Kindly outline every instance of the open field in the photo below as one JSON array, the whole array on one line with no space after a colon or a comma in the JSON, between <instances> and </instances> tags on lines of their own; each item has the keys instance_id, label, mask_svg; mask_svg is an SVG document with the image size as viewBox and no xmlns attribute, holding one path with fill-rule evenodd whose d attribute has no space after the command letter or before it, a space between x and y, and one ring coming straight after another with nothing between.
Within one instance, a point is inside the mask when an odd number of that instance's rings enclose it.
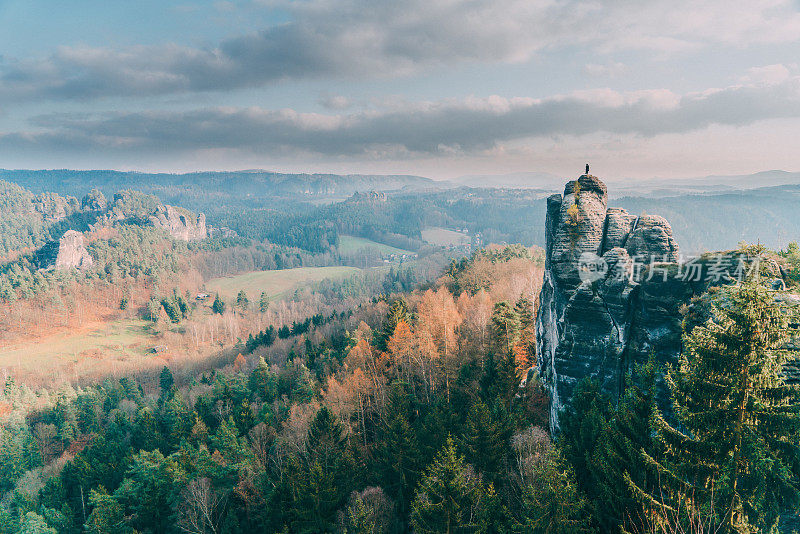
<instances>
[{"instance_id":1,"label":"open field","mask_svg":"<svg viewBox=\"0 0 800 534\"><path fill-rule=\"evenodd\" d=\"M362 271L358 268L342 266L332 266L330 267L303 267L291 269L252 272L230 277L213 279L206 283L206 291L212 294L219 293L222 298L228 300L235 299L240 290L244 290L251 301L257 300L262 292L266 292L270 299L275 299L289 294L304 284L312 283L327 279L340 279Z\"/></svg>"},{"instance_id":2,"label":"open field","mask_svg":"<svg viewBox=\"0 0 800 534\"><path fill-rule=\"evenodd\" d=\"M421 234L423 240L434 245L445 246L457 246L470 244L470 239L469 235L439 227L430 227L422 230Z\"/></svg>"},{"instance_id":3,"label":"open field","mask_svg":"<svg viewBox=\"0 0 800 534\"><path fill-rule=\"evenodd\" d=\"M412 252L380 243L364 238L347 235L341 235L338 249L341 254L353 254L365 248L373 249L377 250L380 254L385 255L398 254L396 255L412 254Z\"/></svg>"},{"instance_id":4,"label":"open field","mask_svg":"<svg viewBox=\"0 0 800 534\"><path fill-rule=\"evenodd\" d=\"M34 342L29 341L0 348L0 367L19 367L25 370L34 371L53 365L53 359L69 362L74 362L83 355L92 354L114 354L121 357L144 356L150 345L152 334L149 329L151 323L138 319L122 319L104 323L100 322L86 327L79 332L69 331L41 338Z\"/></svg>"}]
</instances>

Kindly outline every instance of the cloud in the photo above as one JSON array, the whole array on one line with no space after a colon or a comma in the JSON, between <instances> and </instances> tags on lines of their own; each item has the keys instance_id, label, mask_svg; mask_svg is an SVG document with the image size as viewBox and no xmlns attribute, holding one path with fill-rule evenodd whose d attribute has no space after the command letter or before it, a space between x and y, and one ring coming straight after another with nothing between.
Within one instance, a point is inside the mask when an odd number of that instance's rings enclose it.
<instances>
[{"instance_id":1,"label":"cloud","mask_svg":"<svg viewBox=\"0 0 800 534\"><path fill-rule=\"evenodd\" d=\"M343 110L352 106L353 102L347 97L340 95L323 94L319 100L319 104L323 107L330 110Z\"/></svg>"},{"instance_id":2,"label":"cloud","mask_svg":"<svg viewBox=\"0 0 800 534\"><path fill-rule=\"evenodd\" d=\"M0 134L0 153L78 151L129 154L163 154L177 156L198 151L225 150L282 156L303 154L327 157L351 157L371 159L486 154L503 150L504 144L535 138L556 138L560 136L583 136L603 132L647 137L696 131L712 125L741 126L769 119L800 117L800 78L792 78L775 85L742 85L682 95L663 90L622 93L609 90L577 92L543 99L490 97L428 102L401 102L381 109L337 114L302 113L291 109L235 108L218 107L179 112L157 111L84 116L63 114L41 116L32 121L31 131Z\"/></svg>"},{"instance_id":3,"label":"cloud","mask_svg":"<svg viewBox=\"0 0 800 534\"><path fill-rule=\"evenodd\" d=\"M784 82L791 77L791 71L786 65L780 64L773 64L760 67L754 67L749 69L747 75L741 78L744 83L751 83L772 85Z\"/></svg>"},{"instance_id":4,"label":"cloud","mask_svg":"<svg viewBox=\"0 0 800 534\"><path fill-rule=\"evenodd\" d=\"M583 69L584 74L593 77L616 77L622 75L627 71L627 67L625 64L618 62L611 62L606 64L593 64L595 63L586 64Z\"/></svg>"},{"instance_id":5,"label":"cloud","mask_svg":"<svg viewBox=\"0 0 800 534\"><path fill-rule=\"evenodd\" d=\"M600 51L645 50L669 53L715 44L744 47L754 43L794 42L800 39L800 14L791 0L676 0L672 2L621 0L599 3L592 0L400 0L380 3L372 0L279 0L269 2L269 8L287 12L290 20L259 32L227 39L210 48L196 48L170 44L119 48L63 47L44 58L5 59L0 65L0 97L5 101L25 101L140 96L237 89L262 86L284 80L379 77L399 76L466 63L520 62L558 48L591 46Z\"/></svg>"}]
</instances>

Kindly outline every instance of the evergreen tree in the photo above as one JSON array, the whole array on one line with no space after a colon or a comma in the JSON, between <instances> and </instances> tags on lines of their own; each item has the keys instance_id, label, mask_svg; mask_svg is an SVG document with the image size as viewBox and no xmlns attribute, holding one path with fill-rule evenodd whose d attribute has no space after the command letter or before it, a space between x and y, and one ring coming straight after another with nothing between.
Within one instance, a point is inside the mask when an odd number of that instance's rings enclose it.
<instances>
[{"instance_id":1,"label":"evergreen tree","mask_svg":"<svg viewBox=\"0 0 800 534\"><path fill-rule=\"evenodd\" d=\"M375 343L376 348L383 351L387 351L387 342L394 334L398 324L401 322L411 325L411 314L406 301L402 297L394 301L390 308L381 330L377 333Z\"/></svg>"},{"instance_id":2,"label":"evergreen tree","mask_svg":"<svg viewBox=\"0 0 800 534\"><path fill-rule=\"evenodd\" d=\"M57 534L56 529L49 526L44 517L32 511L28 511L22 519L19 529L17 530L17 534Z\"/></svg>"},{"instance_id":3,"label":"evergreen tree","mask_svg":"<svg viewBox=\"0 0 800 534\"><path fill-rule=\"evenodd\" d=\"M590 493L594 487L594 483L592 467L595 452L599 445L602 436L609 431L609 422L612 416L612 407L610 399L600 391L598 382L587 378L578 383L569 405L559 416L560 430L558 441L565 459L573 468L579 488L585 492Z\"/></svg>"},{"instance_id":4,"label":"evergreen tree","mask_svg":"<svg viewBox=\"0 0 800 534\"><path fill-rule=\"evenodd\" d=\"M420 481L412 506L411 523L415 532L425 534L481 531L486 527L481 513L487 492L479 477L466 463L464 457L458 454L453 439L448 437L446 443Z\"/></svg>"},{"instance_id":5,"label":"evergreen tree","mask_svg":"<svg viewBox=\"0 0 800 534\"><path fill-rule=\"evenodd\" d=\"M249 299L245 291L243 289L238 292L236 302L237 307L243 310L247 309L249 305Z\"/></svg>"},{"instance_id":6,"label":"evergreen tree","mask_svg":"<svg viewBox=\"0 0 800 534\"><path fill-rule=\"evenodd\" d=\"M101 486L98 490L93 490L90 492L89 501L92 511L88 517L85 525L85 529L88 534L107 534L112 533L116 534L131 533L134 531L125 522L123 506Z\"/></svg>"},{"instance_id":7,"label":"evergreen tree","mask_svg":"<svg viewBox=\"0 0 800 534\"><path fill-rule=\"evenodd\" d=\"M172 373L170 369L166 366L164 366L160 374L159 383L161 390L161 394L163 398L172 392L174 384L174 378Z\"/></svg>"},{"instance_id":8,"label":"evergreen tree","mask_svg":"<svg viewBox=\"0 0 800 534\"><path fill-rule=\"evenodd\" d=\"M519 298L515 305L514 310L519 318L520 329L524 330L530 328L534 325L535 321L533 303L529 298L523 296Z\"/></svg>"},{"instance_id":9,"label":"evergreen tree","mask_svg":"<svg viewBox=\"0 0 800 534\"><path fill-rule=\"evenodd\" d=\"M292 531L304 533L330 532L335 524L337 511L345 504L348 496L357 484L357 474L354 461L347 445L343 426L326 406L322 406L309 427L305 454L298 458L293 459L286 476L290 489L290 509L286 512L290 519Z\"/></svg>"},{"instance_id":10,"label":"evergreen tree","mask_svg":"<svg viewBox=\"0 0 800 534\"><path fill-rule=\"evenodd\" d=\"M376 456L377 470L381 484L389 494L397 503L400 515L405 516L423 465L421 452L416 432L410 421L412 415L411 396L408 392L408 385L401 383L394 383L390 392L387 403L386 422L383 427L377 447Z\"/></svg>"},{"instance_id":11,"label":"evergreen tree","mask_svg":"<svg viewBox=\"0 0 800 534\"><path fill-rule=\"evenodd\" d=\"M261 292L260 298L259 301L259 309L261 313L265 313L268 311L269 305L269 300L268 296L266 292Z\"/></svg>"},{"instance_id":12,"label":"evergreen tree","mask_svg":"<svg viewBox=\"0 0 800 534\"><path fill-rule=\"evenodd\" d=\"M212 311L217 314L224 314L225 310L225 305L224 301L220 297L218 293L217 293L214 300L212 304Z\"/></svg>"},{"instance_id":13,"label":"evergreen tree","mask_svg":"<svg viewBox=\"0 0 800 534\"><path fill-rule=\"evenodd\" d=\"M655 493L659 480L658 472L653 468L650 458L658 457L658 447L653 437L652 420L656 413L656 371L654 362L636 367L631 376L627 376L626 388L605 430L600 436L588 467L591 471L591 488L586 491L590 497L593 516L603 532L616 532L622 529L627 532L643 532L646 527L645 520L646 512L632 487L644 488Z\"/></svg>"},{"instance_id":14,"label":"evergreen tree","mask_svg":"<svg viewBox=\"0 0 800 534\"><path fill-rule=\"evenodd\" d=\"M786 384L781 370L788 353L783 349L788 337L787 310L775 300L773 293L752 279L724 289L712 309L712 319L684 336L685 350L676 368L669 370L666 379L672 395L678 426L661 417L657 418L659 434L667 452L667 461L658 465L672 499L664 502L661 493L654 495L639 487L643 497L662 518L680 520L676 510L683 510L685 515L709 517L718 523L720 532L770 531L777 523L779 514L800 505L798 478L800 471L800 399L797 388Z\"/></svg>"},{"instance_id":15,"label":"evergreen tree","mask_svg":"<svg viewBox=\"0 0 800 534\"><path fill-rule=\"evenodd\" d=\"M491 321L494 338L497 348L498 354L507 355L512 353L513 347L519 338L520 330L520 317L513 307L506 301L502 301L495 304L493 309Z\"/></svg>"},{"instance_id":16,"label":"evergreen tree","mask_svg":"<svg viewBox=\"0 0 800 534\"><path fill-rule=\"evenodd\" d=\"M520 512L514 527L515 532L530 534L575 534L592 532L585 499L580 495L571 469L555 449L550 448L540 460L532 465L531 481L522 488Z\"/></svg>"},{"instance_id":17,"label":"evergreen tree","mask_svg":"<svg viewBox=\"0 0 800 534\"><path fill-rule=\"evenodd\" d=\"M471 408L467 416L461 441L468 462L481 472L487 481L494 483L498 480L505 466L509 451L512 428L508 417L504 410L499 413L492 413L487 405L479 400Z\"/></svg>"}]
</instances>

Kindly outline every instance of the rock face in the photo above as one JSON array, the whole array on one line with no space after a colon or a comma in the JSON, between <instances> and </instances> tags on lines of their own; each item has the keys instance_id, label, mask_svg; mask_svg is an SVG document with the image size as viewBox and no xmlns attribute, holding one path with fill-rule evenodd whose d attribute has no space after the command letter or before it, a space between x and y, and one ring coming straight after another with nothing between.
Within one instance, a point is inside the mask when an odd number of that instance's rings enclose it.
<instances>
[{"instance_id":1,"label":"rock face","mask_svg":"<svg viewBox=\"0 0 800 534\"><path fill-rule=\"evenodd\" d=\"M206 226L205 216L201 213L196 218L186 210L167 205L161 205L149 217L150 222L155 226L165 229L172 237L185 241L192 241L206 238L208 234Z\"/></svg>"},{"instance_id":2,"label":"rock face","mask_svg":"<svg viewBox=\"0 0 800 534\"><path fill-rule=\"evenodd\" d=\"M679 263L679 249L669 224L664 218L653 215L634 216L619 208L607 208L607 187L597 178L587 174L567 184L563 195L553 195L548 199L546 223L546 258L544 279L537 318L537 353L539 372L551 396L551 428L557 431L559 412L569 400L577 383L586 376L598 380L604 390L614 396L621 394L627 372L633 365L647 362L653 356L657 363L676 361L681 349L682 320L681 307L713 285L730 280L730 271L736 268L736 253L726 253L725 266L715 278L710 275L712 258L697 258L699 274L687 276L689 264Z\"/></svg>"},{"instance_id":3,"label":"rock face","mask_svg":"<svg viewBox=\"0 0 800 534\"><path fill-rule=\"evenodd\" d=\"M45 222L50 223L59 221L79 210L78 200L72 197L62 197L54 193L44 193L33 196L32 203L35 211L41 214Z\"/></svg>"},{"instance_id":4,"label":"rock face","mask_svg":"<svg viewBox=\"0 0 800 534\"><path fill-rule=\"evenodd\" d=\"M37 254L37 261L41 269L55 268L57 270L65 270L74 268L81 269L86 269L91 268L93 264L93 260L85 247L83 234L74 230L69 230L57 241L50 243L41 248Z\"/></svg>"}]
</instances>

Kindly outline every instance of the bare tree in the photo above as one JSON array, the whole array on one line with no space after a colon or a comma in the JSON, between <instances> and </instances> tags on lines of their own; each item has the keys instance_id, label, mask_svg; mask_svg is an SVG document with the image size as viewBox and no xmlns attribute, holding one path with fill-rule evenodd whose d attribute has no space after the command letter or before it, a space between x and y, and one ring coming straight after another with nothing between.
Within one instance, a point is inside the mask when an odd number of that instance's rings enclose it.
<instances>
[{"instance_id":1,"label":"bare tree","mask_svg":"<svg viewBox=\"0 0 800 534\"><path fill-rule=\"evenodd\" d=\"M229 493L220 491L214 489L209 479L205 477L193 480L189 483L182 493L182 498L179 510L179 517L178 526L182 531L193 534L219 534L225 506Z\"/></svg>"}]
</instances>

